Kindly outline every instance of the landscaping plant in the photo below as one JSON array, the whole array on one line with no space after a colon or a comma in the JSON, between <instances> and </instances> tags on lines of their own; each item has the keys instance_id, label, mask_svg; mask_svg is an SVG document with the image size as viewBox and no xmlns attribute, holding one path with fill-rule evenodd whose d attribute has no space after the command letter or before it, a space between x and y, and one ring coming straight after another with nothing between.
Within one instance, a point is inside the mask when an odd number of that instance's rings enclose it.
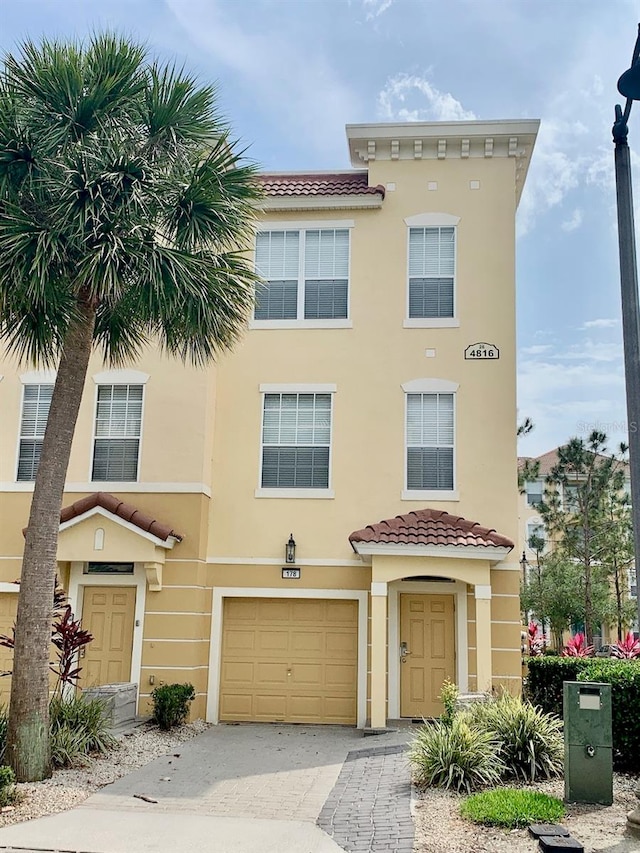
<instances>
[{"instance_id":1,"label":"landscaping plant","mask_svg":"<svg viewBox=\"0 0 640 853\"><path fill-rule=\"evenodd\" d=\"M116 741L111 732L111 726L104 701L97 699L85 700L81 695L65 698L56 695L52 698L49 710L51 754L53 765L57 767L70 767L84 756L94 752L105 753L114 747Z\"/></svg>"},{"instance_id":2,"label":"landscaping plant","mask_svg":"<svg viewBox=\"0 0 640 853\"><path fill-rule=\"evenodd\" d=\"M544 633L538 624L533 620L528 623L528 648L530 656L535 657L543 655L546 643Z\"/></svg>"},{"instance_id":3,"label":"landscaping plant","mask_svg":"<svg viewBox=\"0 0 640 853\"><path fill-rule=\"evenodd\" d=\"M5 766L0 766L0 807L4 807L16 801L17 794L15 786L15 775L11 767Z\"/></svg>"},{"instance_id":4,"label":"landscaping plant","mask_svg":"<svg viewBox=\"0 0 640 853\"><path fill-rule=\"evenodd\" d=\"M525 827L532 823L554 824L563 818L565 811L564 805L560 799L543 793L522 789L511 789L499 788L494 790L474 794L466 798L459 807L462 816L478 824L510 828Z\"/></svg>"},{"instance_id":5,"label":"landscaping plant","mask_svg":"<svg viewBox=\"0 0 640 853\"><path fill-rule=\"evenodd\" d=\"M456 684L447 679L443 683L439 697L444 706L444 710L440 718L441 722L445 725L450 726L455 718L457 701L459 697L459 691Z\"/></svg>"},{"instance_id":6,"label":"landscaping plant","mask_svg":"<svg viewBox=\"0 0 640 853\"><path fill-rule=\"evenodd\" d=\"M578 632L570 638L564 647L562 653L562 657L591 657L594 652L594 646L586 644L585 636L582 632Z\"/></svg>"},{"instance_id":7,"label":"landscaping plant","mask_svg":"<svg viewBox=\"0 0 640 853\"><path fill-rule=\"evenodd\" d=\"M449 725L439 722L423 725L410 745L408 755L413 766L416 781L423 785L468 792L500 781L504 767L499 755L499 745L492 733L473 727L462 714L457 714Z\"/></svg>"},{"instance_id":8,"label":"landscaping plant","mask_svg":"<svg viewBox=\"0 0 640 853\"><path fill-rule=\"evenodd\" d=\"M528 702L504 692L499 698L485 703L476 703L466 712L471 725L490 734L499 744L498 754L504 767L504 778L512 777L527 782L551 778L560 774L563 767L564 745L562 722L556 717L543 711Z\"/></svg>"},{"instance_id":9,"label":"landscaping plant","mask_svg":"<svg viewBox=\"0 0 640 853\"><path fill-rule=\"evenodd\" d=\"M614 658L623 659L633 659L640 658L640 640L636 640L632 632L628 632L625 638L612 646L611 653Z\"/></svg>"},{"instance_id":10,"label":"landscaping plant","mask_svg":"<svg viewBox=\"0 0 640 853\"><path fill-rule=\"evenodd\" d=\"M190 703L195 697L195 691L193 685L186 683L184 684L176 684L162 685L154 689L152 696L154 710L153 719L161 729L166 730L184 723L188 717Z\"/></svg>"}]
</instances>

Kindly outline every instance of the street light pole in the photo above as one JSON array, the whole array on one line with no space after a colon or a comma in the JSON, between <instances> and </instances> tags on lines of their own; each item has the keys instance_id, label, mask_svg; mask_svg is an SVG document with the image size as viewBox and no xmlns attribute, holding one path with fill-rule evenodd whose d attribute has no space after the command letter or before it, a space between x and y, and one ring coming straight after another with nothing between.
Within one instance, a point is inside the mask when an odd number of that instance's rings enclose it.
<instances>
[{"instance_id":1,"label":"street light pole","mask_svg":"<svg viewBox=\"0 0 640 853\"><path fill-rule=\"evenodd\" d=\"M613 126L613 138L615 146L615 164L623 333L631 489L636 578L636 593L638 609L638 627L640 631L640 356L640 309L637 271L630 154L628 143L628 121L633 101L640 100L640 24L631 66L618 80L618 91L627 99L624 112L618 104L615 109L615 122ZM627 820L630 828L636 831L640 831L640 805L628 814ZM640 788L637 794L640 799Z\"/></svg>"},{"instance_id":2,"label":"street light pole","mask_svg":"<svg viewBox=\"0 0 640 853\"><path fill-rule=\"evenodd\" d=\"M628 120L633 100L640 99L640 28L634 51L631 68L618 81L618 90L628 98L623 112L620 106L616 106L613 133L615 148L615 165L623 334L631 493L635 556L636 586L640 589L640 302L638 294L638 284L630 151L628 144ZM637 594L638 624L640 630L640 595Z\"/></svg>"}]
</instances>

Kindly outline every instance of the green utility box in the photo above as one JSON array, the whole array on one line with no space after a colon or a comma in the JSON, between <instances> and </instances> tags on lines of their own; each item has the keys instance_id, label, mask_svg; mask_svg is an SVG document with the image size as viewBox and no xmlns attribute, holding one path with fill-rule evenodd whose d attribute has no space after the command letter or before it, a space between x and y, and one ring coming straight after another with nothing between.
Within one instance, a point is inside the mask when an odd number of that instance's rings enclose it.
<instances>
[{"instance_id":1,"label":"green utility box","mask_svg":"<svg viewBox=\"0 0 640 853\"><path fill-rule=\"evenodd\" d=\"M565 802L611 805L613 801L612 737L611 684L583 682L564 682L563 689L565 758Z\"/></svg>"}]
</instances>

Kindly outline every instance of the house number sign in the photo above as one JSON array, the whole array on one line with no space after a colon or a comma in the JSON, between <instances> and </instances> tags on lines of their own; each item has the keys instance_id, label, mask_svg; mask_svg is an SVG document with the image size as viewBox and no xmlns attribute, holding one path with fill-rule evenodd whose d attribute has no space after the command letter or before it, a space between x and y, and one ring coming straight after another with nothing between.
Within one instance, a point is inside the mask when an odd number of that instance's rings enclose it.
<instances>
[{"instance_id":1,"label":"house number sign","mask_svg":"<svg viewBox=\"0 0 640 853\"><path fill-rule=\"evenodd\" d=\"M282 579L300 579L301 573L299 568L288 568L282 567Z\"/></svg>"},{"instance_id":2,"label":"house number sign","mask_svg":"<svg viewBox=\"0 0 640 853\"><path fill-rule=\"evenodd\" d=\"M464 355L465 360L486 360L499 359L499 350L497 346L493 344L485 342L480 342L469 345L465 350Z\"/></svg>"}]
</instances>

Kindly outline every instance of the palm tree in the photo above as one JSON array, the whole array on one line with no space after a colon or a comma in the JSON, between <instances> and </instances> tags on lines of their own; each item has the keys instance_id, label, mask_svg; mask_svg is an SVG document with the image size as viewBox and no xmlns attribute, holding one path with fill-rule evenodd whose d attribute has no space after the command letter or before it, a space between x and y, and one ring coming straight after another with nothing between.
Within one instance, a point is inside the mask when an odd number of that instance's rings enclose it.
<instances>
[{"instance_id":1,"label":"palm tree","mask_svg":"<svg viewBox=\"0 0 640 853\"><path fill-rule=\"evenodd\" d=\"M253 300L255 277L246 252L259 193L253 166L247 163L217 111L215 92L181 70L149 60L144 48L124 38L104 33L84 43L24 42L17 53L7 55L0 69L0 336L21 360L58 367L26 533L17 617L7 754L19 780L37 780L50 775L48 735L48 667L51 608L54 590L59 517L70 451L91 350L98 345L110 363L126 362L151 343L171 355L200 365L235 343Z\"/></svg>"}]
</instances>

